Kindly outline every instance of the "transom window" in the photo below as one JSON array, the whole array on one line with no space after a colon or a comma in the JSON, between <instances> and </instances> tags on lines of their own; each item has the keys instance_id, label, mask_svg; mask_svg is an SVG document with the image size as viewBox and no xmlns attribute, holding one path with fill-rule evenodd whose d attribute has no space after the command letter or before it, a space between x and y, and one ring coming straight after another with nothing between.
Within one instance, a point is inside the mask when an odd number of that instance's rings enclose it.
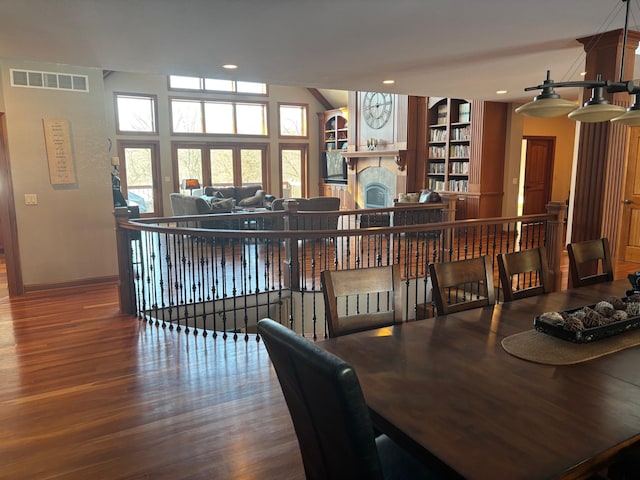
<instances>
[{"instance_id":1,"label":"transom window","mask_svg":"<svg viewBox=\"0 0 640 480\"><path fill-rule=\"evenodd\" d=\"M268 108L266 103L258 102L215 101L203 100L180 99L174 98L170 100L172 120L172 133L218 134L235 135L249 135L268 136L267 122Z\"/></svg>"},{"instance_id":2,"label":"transom window","mask_svg":"<svg viewBox=\"0 0 640 480\"><path fill-rule=\"evenodd\" d=\"M308 138L308 131L307 127L308 123L308 105L304 104L291 104L279 103L279 133L281 137L291 137Z\"/></svg>"},{"instance_id":3,"label":"transom window","mask_svg":"<svg viewBox=\"0 0 640 480\"><path fill-rule=\"evenodd\" d=\"M267 91L267 84L255 82L238 81L198 77L170 75L169 78L169 88L176 90L188 90L206 92L220 92L249 94L266 95Z\"/></svg>"},{"instance_id":4,"label":"transom window","mask_svg":"<svg viewBox=\"0 0 640 480\"><path fill-rule=\"evenodd\" d=\"M116 128L118 132L153 133L157 133L157 102L156 95L128 94L115 93L116 120L117 123Z\"/></svg>"}]
</instances>

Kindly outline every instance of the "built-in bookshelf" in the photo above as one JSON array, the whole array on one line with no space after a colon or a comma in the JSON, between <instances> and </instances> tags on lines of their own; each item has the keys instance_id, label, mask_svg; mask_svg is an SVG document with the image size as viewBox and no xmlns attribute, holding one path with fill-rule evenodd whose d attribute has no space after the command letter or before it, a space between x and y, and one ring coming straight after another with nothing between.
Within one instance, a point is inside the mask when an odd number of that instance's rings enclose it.
<instances>
[{"instance_id":1,"label":"built-in bookshelf","mask_svg":"<svg viewBox=\"0 0 640 480\"><path fill-rule=\"evenodd\" d=\"M452 192L458 195L456 218L478 218L500 216L502 212L504 158L505 154L506 121L508 105L500 102L472 101L463 99L441 98L425 98L423 123L424 133L423 140L426 144L421 151L427 157L424 171L426 187L437 191Z\"/></svg>"},{"instance_id":2,"label":"built-in bookshelf","mask_svg":"<svg viewBox=\"0 0 640 480\"><path fill-rule=\"evenodd\" d=\"M347 151L349 138L348 137L348 122L346 109L335 109L319 113L320 134L321 149L320 156L321 170L323 183L347 183L347 168L345 160L342 156L341 152Z\"/></svg>"},{"instance_id":3,"label":"built-in bookshelf","mask_svg":"<svg viewBox=\"0 0 640 480\"><path fill-rule=\"evenodd\" d=\"M465 100L442 98L428 109L427 116L428 153L427 186L434 190L460 192L468 192L468 183L471 135L471 103Z\"/></svg>"}]
</instances>

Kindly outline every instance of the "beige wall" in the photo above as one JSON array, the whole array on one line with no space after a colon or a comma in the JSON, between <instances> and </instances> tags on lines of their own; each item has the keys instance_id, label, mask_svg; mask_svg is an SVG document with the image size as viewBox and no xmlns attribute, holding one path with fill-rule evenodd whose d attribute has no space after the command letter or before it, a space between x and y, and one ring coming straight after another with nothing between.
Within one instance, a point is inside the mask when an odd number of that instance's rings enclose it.
<instances>
[{"instance_id":1,"label":"beige wall","mask_svg":"<svg viewBox=\"0 0 640 480\"><path fill-rule=\"evenodd\" d=\"M113 139L112 155L117 155L117 140L154 140L160 142L161 168L164 214L171 215L169 195L173 190L173 175L171 153L171 141L189 142L237 142L238 138L215 135L199 136L180 135L171 137L170 132L169 97L174 96L186 97L190 96L201 97L201 94L177 93L168 91L167 77L163 75L148 75L114 72L105 79L104 101L106 108L109 137ZM269 102L269 123L270 138L247 137L243 142L269 143L270 185L266 186L267 192L277 194L279 190L278 183L279 174L278 169L279 140L277 131L278 125L278 102L291 102L309 104L309 138L302 140L282 139L283 143L300 143L309 145L309 154L307 175L309 196L318 196L319 163L318 140L319 130L317 113L325 110L306 88L270 86L266 100ZM116 135L114 105L114 92L154 94L158 98L159 136ZM265 101L265 96L256 96L256 100ZM212 95L211 98L224 98L224 95Z\"/></svg>"},{"instance_id":2,"label":"beige wall","mask_svg":"<svg viewBox=\"0 0 640 480\"><path fill-rule=\"evenodd\" d=\"M35 63L0 59L1 88L0 93L0 105L6 113L7 138L15 200L17 229L24 285L30 286L71 282L115 276L117 272L112 198L106 133L102 70L43 63ZM72 185L54 186L50 182L43 127L43 118L60 118L69 120L77 183ZM29 88L10 87L9 68L81 74L89 77L89 93ZM37 194L38 204L27 206L23 198L26 193Z\"/></svg>"},{"instance_id":3,"label":"beige wall","mask_svg":"<svg viewBox=\"0 0 640 480\"><path fill-rule=\"evenodd\" d=\"M519 179L523 136L533 136L556 137L551 198L552 201L565 202L569 198L576 126L576 123L565 116L546 119L537 119L516 114L514 110L519 105L513 105L509 112L504 179L504 191L503 214L507 216L517 215L518 186L517 179Z\"/></svg>"}]
</instances>

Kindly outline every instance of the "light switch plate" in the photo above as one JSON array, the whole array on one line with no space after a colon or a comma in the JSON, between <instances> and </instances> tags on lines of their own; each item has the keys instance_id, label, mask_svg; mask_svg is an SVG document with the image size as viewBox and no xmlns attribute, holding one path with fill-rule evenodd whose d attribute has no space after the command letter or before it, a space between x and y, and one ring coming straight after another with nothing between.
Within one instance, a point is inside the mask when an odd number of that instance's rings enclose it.
<instances>
[{"instance_id":1,"label":"light switch plate","mask_svg":"<svg viewBox=\"0 0 640 480\"><path fill-rule=\"evenodd\" d=\"M25 205L37 205L38 203L37 194L26 194L24 195L25 199Z\"/></svg>"}]
</instances>

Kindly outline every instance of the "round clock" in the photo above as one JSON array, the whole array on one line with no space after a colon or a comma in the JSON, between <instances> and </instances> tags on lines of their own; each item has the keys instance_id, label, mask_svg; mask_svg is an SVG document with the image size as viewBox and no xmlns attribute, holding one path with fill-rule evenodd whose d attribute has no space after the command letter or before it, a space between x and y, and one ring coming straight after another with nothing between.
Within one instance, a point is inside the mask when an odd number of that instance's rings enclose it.
<instances>
[{"instance_id":1,"label":"round clock","mask_svg":"<svg viewBox=\"0 0 640 480\"><path fill-rule=\"evenodd\" d=\"M390 120L393 107L393 96L388 93L367 92L364 96L362 106L362 113L364 120L368 126L374 129L380 129Z\"/></svg>"}]
</instances>

